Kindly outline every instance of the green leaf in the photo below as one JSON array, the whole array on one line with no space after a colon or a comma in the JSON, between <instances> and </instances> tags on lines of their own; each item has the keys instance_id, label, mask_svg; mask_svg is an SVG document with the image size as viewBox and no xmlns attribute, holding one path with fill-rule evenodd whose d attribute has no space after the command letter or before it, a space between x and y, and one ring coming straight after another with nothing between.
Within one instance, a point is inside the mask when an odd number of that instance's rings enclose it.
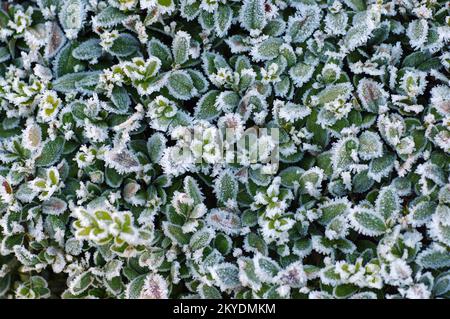
<instances>
[{"instance_id":1,"label":"green leaf","mask_svg":"<svg viewBox=\"0 0 450 319\"><path fill-rule=\"evenodd\" d=\"M127 299L139 299L141 294L142 289L143 289L146 277L145 273L144 275L140 275L134 278L127 286L126 291L126 295Z\"/></svg>"},{"instance_id":2,"label":"green leaf","mask_svg":"<svg viewBox=\"0 0 450 319\"><path fill-rule=\"evenodd\" d=\"M255 265L252 259L245 257L240 259L239 258L240 277L244 279L245 285L250 287L254 290L259 290L261 287L261 281L256 273L255 269Z\"/></svg>"},{"instance_id":3,"label":"green leaf","mask_svg":"<svg viewBox=\"0 0 450 319\"><path fill-rule=\"evenodd\" d=\"M348 137L343 139L334 145L333 150L333 155L332 159L333 163L333 169L336 174L340 172L348 169L350 165L354 164L354 159L352 155L353 152L357 151L359 145L359 141L353 137Z\"/></svg>"},{"instance_id":4,"label":"green leaf","mask_svg":"<svg viewBox=\"0 0 450 319\"><path fill-rule=\"evenodd\" d=\"M75 72L75 66L82 62L73 57L72 52L76 47L76 43L69 42L59 51L55 58L53 62L53 70L56 77L60 77L66 74Z\"/></svg>"},{"instance_id":5,"label":"green leaf","mask_svg":"<svg viewBox=\"0 0 450 319\"><path fill-rule=\"evenodd\" d=\"M431 58L431 54L427 51L417 51L408 55L404 58L402 63L402 67L406 67L417 68L417 67Z\"/></svg>"},{"instance_id":6,"label":"green leaf","mask_svg":"<svg viewBox=\"0 0 450 319\"><path fill-rule=\"evenodd\" d=\"M437 207L436 203L428 200L423 200L413 206L410 212L412 218L412 222L414 226L421 226L425 224L429 221L430 221L432 216L435 212Z\"/></svg>"},{"instance_id":7,"label":"green leaf","mask_svg":"<svg viewBox=\"0 0 450 319\"><path fill-rule=\"evenodd\" d=\"M262 254L263 255L267 255L268 253L268 249L267 245L263 239L263 238L258 235L254 233L249 233L245 238L244 242L244 246L245 250L256 253L258 252Z\"/></svg>"},{"instance_id":8,"label":"green leaf","mask_svg":"<svg viewBox=\"0 0 450 319\"><path fill-rule=\"evenodd\" d=\"M120 24L126 19L128 15L117 8L112 6L106 6L100 13L95 16L95 25L106 28L115 26L116 25Z\"/></svg>"},{"instance_id":9,"label":"green leaf","mask_svg":"<svg viewBox=\"0 0 450 319\"><path fill-rule=\"evenodd\" d=\"M124 176L120 174L114 169L109 167L105 167L105 181L107 185L113 188L117 188L122 184L124 177Z\"/></svg>"},{"instance_id":10,"label":"green leaf","mask_svg":"<svg viewBox=\"0 0 450 319\"><path fill-rule=\"evenodd\" d=\"M350 95L352 91L352 87L350 83L346 82L342 83L336 84L326 86L323 90L322 89L318 95L317 93L317 104L322 105L335 101L336 99L340 97L344 99L345 99Z\"/></svg>"},{"instance_id":11,"label":"green leaf","mask_svg":"<svg viewBox=\"0 0 450 319\"><path fill-rule=\"evenodd\" d=\"M364 235L371 236L377 236L382 234L386 231L386 227L383 220L382 216L374 211L370 209L361 207L355 207L350 215L350 221L354 229L360 233Z\"/></svg>"},{"instance_id":12,"label":"green leaf","mask_svg":"<svg viewBox=\"0 0 450 319\"><path fill-rule=\"evenodd\" d=\"M36 160L35 164L39 167L47 167L52 165L59 161L61 155L64 148L65 141L63 137L59 136L53 140L46 143L43 148L41 154Z\"/></svg>"},{"instance_id":13,"label":"green leaf","mask_svg":"<svg viewBox=\"0 0 450 319\"><path fill-rule=\"evenodd\" d=\"M215 30L217 34L218 37L222 37L226 35L231 25L233 17L233 12L230 6L228 5L219 5L218 9L214 15L214 22Z\"/></svg>"},{"instance_id":14,"label":"green leaf","mask_svg":"<svg viewBox=\"0 0 450 319\"><path fill-rule=\"evenodd\" d=\"M216 195L217 199L223 203L227 203L230 200L235 201L237 196L238 188L238 183L233 173L229 170L225 170L216 178L215 183L215 187L214 191Z\"/></svg>"},{"instance_id":15,"label":"green leaf","mask_svg":"<svg viewBox=\"0 0 450 319\"><path fill-rule=\"evenodd\" d=\"M167 140L162 133L155 133L148 139L147 144L147 151L151 161L154 163L159 163L160 160L166 147L166 142Z\"/></svg>"},{"instance_id":16,"label":"green leaf","mask_svg":"<svg viewBox=\"0 0 450 319\"><path fill-rule=\"evenodd\" d=\"M386 177L391 172L394 167L395 155L391 153L388 153L383 156L372 160L369 165L369 169L368 176L372 178L374 180L378 182L381 181L381 177Z\"/></svg>"},{"instance_id":17,"label":"green leaf","mask_svg":"<svg viewBox=\"0 0 450 319\"><path fill-rule=\"evenodd\" d=\"M260 254L257 254L254 259L255 267L255 271L259 278L264 282L271 281L278 273L281 269L277 262L268 257L266 257Z\"/></svg>"},{"instance_id":18,"label":"green leaf","mask_svg":"<svg viewBox=\"0 0 450 319\"><path fill-rule=\"evenodd\" d=\"M87 89L89 89L89 86L95 86L98 82L98 78L101 71L85 71L87 72L70 73L62 76L54 80L52 84L53 85L53 89L59 92L66 93L82 92Z\"/></svg>"},{"instance_id":19,"label":"green leaf","mask_svg":"<svg viewBox=\"0 0 450 319\"><path fill-rule=\"evenodd\" d=\"M178 31L180 32L177 32L172 43L172 51L174 59L174 63L179 65L184 63L188 60L189 56L190 42L190 38L191 38L189 34L183 31Z\"/></svg>"},{"instance_id":20,"label":"green leaf","mask_svg":"<svg viewBox=\"0 0 450 319\"><path fill-rule=\"evenodd\" d=\"M392 187L385 187L381 189L381 190L378 196L375 204L377 212L384 217L385 220L388 220L390 218L394 220L400 211L400 201L399 197L396 192L396 190Z\"/></svg>"},{"instance_id":21,"label":"green leaf","mask_svg":"<svg viewBox=\"0 0 450 319\"><path fill-rule=\"evenodd\" d=\"M124 87L116 86L115 86L112 91L111 100L120 112L119 114L126 112L131 104L131 100L126 89Z\"/></svg>"},{"instance_id":22,"label":"green leaf","mask_svg":"<svg viewBox=\"0 0 450 319\"><path fill-rule=\"evenodd\" d=\"M10 59L10 57L11 57L8 49L6 48L8 47L0 47L0 63L2 63Z\"/></svg>"},{"instance_id":23,"label":"green leaf","mask_svg":"<svg viewBox=\"0 0 450 319\"><path fill-rule=\"evenodd\" d=\"M302 168L296 166L292 166L282 170L279 174L279 175L281 179L281 184L285 187L291 188L295 188L295 185L299 185L299 180L301 176L304 171Z\"/></svg>"},{"instance_id":24,"label":"green leaf","mask_svg":"<svg viewBox=\"0 0 450 319\"><path fill-rule=\"evenodd\" d=\"M222 291L229 289L234 289L240 286L239 273L239 269L235 265L228 263L222 263L212 267L211 273L217 284Z\"/></svg>"},{"instance_id":25,"label":"green leaf","mask_svg":"<svg viewBox=\"0 0 450 319\"><path fill-rule=\"evenodd\" d=\"M350 211L351 205L349 201L344 198L336 199L326 202L320 206L321 218L319 219L320 223L326 225L332 221L335 217L343 215L347 215Z\"/></svg>"},{"instance_id":26,"label":"green leaf","mask_svg":"<svg viewBox=\"0 0 450 319\"><path fill-rule=\"evenodd\" d=\"M174 4L173 0L157 0L158 5L159 5L164 8L169 8L173 6Z\"/></svg>"},{"instance_id":27,"label":"green leaf","mask_svg":"<svg viewBox=\"0 0 450 319\"><path fill-rule=\"evenodd\" d=\"M359 145L358 154L361 159L365 160L369 160L383 156L383 144L378 134L370 131L364 131L359 137Z\"/></svg>"},{"instance_id":28,"label":"green leaf","mask_svg":"<svg viewBox=\"0 0 450 319\"><path fill-rule=\"evenodd\" d=\"M167 45L163 44L160 40L153 38L147 43L149 57L150 56L154 56L158 58L161 62L162 67L165 68L169 68L173 61L171 51Z\"/></svg>"},{"instance_id":29,"label":"green leaf","mask_svg":"<svg viewBox=\"0 0 450 319\"><path fill-rule=\"evenodd\" d=\"M174 242L180 245L181 246L189 244L190 236L187 234L185 234L180 226L167 222L163 222L162 227L165 234L168 237Z\"/></svg>"},{"instance_id":30,"label":"green leaf","mask_svg":"<svg viewBox=\"0 0 450 319\"><path fill-rule=\"evenodd\" d=\"M292 253L302 258L305 257L311 253L312 249L312 242L310 239L306 238L305 239L301 239L294 242L294 247L293 245Z\"/></svg>"},{"instance_id":31,"label":"green leaf","mask_svg":"<svg viewBox=\"0 0 450 319\"><path fill-rule=\"evenodd\" d=\"M11 274L9 273L1 277L0 278L0 297L3 297L9 289L10 288L11 280Z\"/></svg>"},{"instance_id":32,"label":"green leaf","mask_svg":"<svg viewBox=\"0 0 450 319\"><path fill-rule=\"evenodd\" d=\"M99 58L102 54L102 48L100 45L100 40L98 39L93 38L83 42L77 47L72 51L72 53L73 57L79 60L90 60Z\"/></svg>"},{"instance_id":33,"label":"green leaf","mask_svg":"<svg viewBox=\"0 0 450 319\"><path fill-rule=\"evenodd\" d=\"M242 215L242 222L243 226L247 226L252 227L256 225L257 223L258 217L256 212L250 210L246 210Z\"/></svg>"},{"instance_id":34,"label":"green leaf","mask_svg":"<svg viewBox=\"0 0 450 319\"><path fill-rule=\"evenodd\" d=\"M220 291L218 290L213 286L209 286L205 284L201 284L198 288L197 291L202 299L222 299L222 297Z\"/></svg>"},{"instance_id":35,"label":"green leaf","mask_svg":"<svg viewBox=\"0 0 450 319\"><path fill-rule=\"evenodd\" d=\"M88 270L75 277L69 284L69 288L70 292L74 295L79 295L81 294L89 288L94 281L94 277L92 273Z\"/></svg>"},{"instance_id":36,"label":"green leaf","mask_svg":"<svg viewBox=\"0 0 450 319\"><path fill-rule=\"evenodd\" d=\"M358 291L359 288L356 286L352 284L343 284L335 287L334 287L333 291L333 295L337 298L341 298L343 299L347 298L351 296Z\"/></svg>"},{"instance_id":37,"label":"green leaf","mask_svg":"<svg viewBox=\"0 0 450 319\"><path fill-rule=\"evenodd\" d=\"M417 256L416 261L418 264L425 268L434 269L445 268L450 267L450 255L447 248L437 245L433 245L435 246L430 247L423 251Z\"/></svg>"},{"instance_id":38,"label":"green leaf","mask_svg":"<svg viewBox=\"0 0 450 319\"><path fill-rule=\"evenodd\" d=\"M214 246L218 251L224 255L226 255L230 253L233 247L233 242L231 238L229 236L222 233L218 233L220 234L217 234L214 240Z\"/></svg>"},{"instance_id":39,"label":"green leaf","mask_svg":"<svg viewBox=\"0 0 450 319\"><path fill-rule=\"evenodd\" d=\"M202 73L196 70L190 69L186 69L187 74L188 73L192 80L195 88L198 92L199 93L203 93L207 91L209 84L209 83L205 77Z\"/></svg>"},{"instance_id":40,"label":"green leaf","mask_svg":"<svg viewBox=\"0 0 450 319\"><path fill-rule=\"evenodd\" d=\"M106 50L111 54L118 57L126 57L131 55L136 52L139 48L139 42L135 37L131 35L126 33L121 33L117 39L115 39L111 47L110 47Z\"/></svg>"},{"instance_id":41,"label":"green leaf","mask_svg":"<svg viewBox=\"0 0 450 319\"><path fill-rule=\"evenodd\" d=\"M196 106L195 111L195 117L199 119L212 120L218 117L222 112L222 110L216 106L216 101L218 96L220 92L216 90L211 90L200 98Z\"/></svg>"},{"instance_id":42,"label":"green leaf","mask_svg":"<svg viewBox=\"0 0 450 319\"><path fill-rule=\"evenodd\" d=\"M166 85L168 89L170 94L174 97L181 100L187 100L194 96L197 92L194 86L194 84L191 78L187 72L182 70L178 70L180 71L175 71L169 74Z\"/></svg>"},{"instance_id":43,"label":"green leaf","mask_svg":"<svg viewBox=\"0 0 450 319\"><path fill-rule=\"evenodd\" d=\"M244 0L242 7L241 5L239 20L243 28L250 32L257 30L262 30L267 23L266 19L265 10L264 6L265 4L263 0Z\"/></svg>"},{"instance_id":44,"label":"green leaf","mask_svg":"<svg viewBox=\"0 0 450 319\"><path fill-rule=\"evenodd\" d=\"M279 38L269 38L256 46L255 47L253 51L252 49L252 54L253 58L257 61L263 61L275 59L280 53L280 48L283 43L283 40Z\"/></svg>"},{"instance_id":45,"label":"green leaf","mask_svg":"<svg viewBox=\"0 0 450 319\"><path fill-rule=\"evenodd\" d=\"M204 229L199 231L198 231L193 234L190 240L189 246L193 251L201 249L209 245L209 244L212 240L214 236L214 232L209 229Z\"/></svg>"},{"instance_id":46,"label":"green leaf","mask_svg":"<svg viewBox=\"0 0 450 319\"><path fill-rule=\"evenodd\" d=\"M364 193L368 191L374 184L374 180L368 176L368 170L366 169L354 175L353 179L352 180L352 188L353 192L358 193Z\"/></svg>"},{"instance_id":47,"label":"green leaf","mask_svg":"<svg viewBox=\"0 0 450 319\"><path fill-rule=\"evenodd\" d=\"M442 274L437 277L434 284L433 291L436 296L440 296L445 294L449 292L450 290L450 273L448 272Z\"/></svg>"},{"instance_id":48,"label":"green leaf","mask_svg":"<svg viewBox=\"0 0 450 319\"><path fill-rule=\"evenodd\" d=\"M197 182L193 177L189 176L187 176L184 180L183 182L185 191L194 202L195 204L199 204L203 202L204 198L204 197L201 191Z\"/></svg>"}]
</instances>

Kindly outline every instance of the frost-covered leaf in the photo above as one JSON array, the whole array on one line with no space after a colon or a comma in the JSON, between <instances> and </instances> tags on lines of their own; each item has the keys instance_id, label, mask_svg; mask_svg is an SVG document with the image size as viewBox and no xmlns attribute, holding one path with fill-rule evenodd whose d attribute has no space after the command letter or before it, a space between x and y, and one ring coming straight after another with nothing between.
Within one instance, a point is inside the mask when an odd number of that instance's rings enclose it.
<instances>
[{"instance_id":1,"label":"frost-covered leaf","mask_svg":"<svg viewBox=\"0 0 450 319\"><path fill-rule=\"evenodd\" d=\"M166 86L169 90L169 93L176 98L182 100L188 100L193 96L197 94L197 90L195 89L194 84L191 78L187 72L179 70L181 71L176 71L171 73L168 77Z\"/></svg>"},{"instance_id":2,"label":"frost-covered leaf","mask_svg":"<svg viewBox=\"0 0 450 319\"><path fill-rule=\"evenodd\" d=\"M448 272L440 275L435 282L433 289L434 293L438 296L443 295L450 291L450 275Z\"/></svg>"},{"instance_id":3,"label":"frost-covered leaf","mask_svg":"<svg viewBox=\"0 0 450 319\"><path fill-rule=\"evenodd\" d=\"M80 43L80 45L75 48L72 52L73 57L74 57L79 60L90 60L99 58L102 54L102 49L100 45L100 40L93 38Z\"/></svg>"},{"instance_id":4,"label":"frost-covered leaf","mask_svg":"<svg viewBox=\"0 0 450 319\"><path fill-rule=\"evenodd\" d=\"M218 7L216 14L214 16L214 22L215 30L217 34L217 36L221 37L225 36L231 25L233 17L233 12L229 5L219 5L219 9Z\"/></svg>"},{"instance_id":5,"label":"frost-covered leaf","mask_svg":"<svg viewBox=\"0 0 450 319\"><path fill-rule=\"evenodd\" d=\"M142 290L145 283L145 275L140 275L133 279L127 286L126 291L126 295L127 299L139 299Z\"/></svg>"},{"instance_id":6,"label":"frost-covered leaf","mask_svg":"<svg viewBox=\"0 0 450 319\"><path fill-rule=\"evenodd\" d=\"M381 140L378 134L370 131L364 131L359 137L359 142L358 155L364 160L369 160L383 156L383 145Z\"/></svg>"},{"instance_id":7,"label":"frost-covered leaf","mask_svg":"<svg viewBox=\"0 0 450 319\"><path fill-rule=\"evenodd\" d=\"M112 6L107 6L102 10L100 11L98 15L95 16L95 25L105 28L110 27L112 27L121 23L122 23L127 16L128 15L121 11L117 8Z\"/></svg>"},{"instance_id":8,"label":"frost-covered leaf","mask_svg":"<svg viewBox=\"0 0 450 319\"><path fill-rule=\"evenodd\" d=\"M67 203L64 201L56 197L53 197L43 202L42 207L42 211L44 214L53 215L61 215L67 208Z\"/></svg>"},{"instance_id":9,"label":"frost-covered leaf","mask_svg":"<svg viewBox=\"0 0 450 319\"><path fill-rule=\"evenodd\" d=\"M211 120L218 117L222 112L222 111L218 106L216 102L220 92L216 90L211 90L200 98L196 106L195 111L195 116L199 119Z\"/></svg>"},{"instance_id":10,"label":"frost-covered leaf","mask_svg":"<svg viewBox=\"0 0 450 319\"><path fill-rule=\"evenodd\" d=\"M60 23L64 30L66 34L67 38L71 39L75 38L82 27L87 14L86 9L85 2L82 0L64 0L58 15Z\"/></svg>"},{"instance_id":11,"label":"frost-covered leaf","mask_svg":"<svg viewBox=\"0 0 450 319\"><path fill-rule=\"evenodd\" d=\"M299 184L299 180L301 176L301 175L304 171L303 169L299 167L292 166L285 169L278 174L281 178L281 184L286 187L292 188L296 188L294 187Z\"/></svg>"},{"instance_id":12,"label":"frost-covered leaf","mask_svg":"<svg viewBox=\"0 0 450 319\"><path fill-rule=\"evenodd\" d=\"M220 291L215 288L214 286L210 286L203 284L199 286L197 290L201 298L206 299L222 299L222 297Z\"/></svg>"},{"instance_id":13,"label":"frost-covered leaf","mask_svg":"<svg viewBox=\"0 0 450 319\"><path fill-rule=\"evenodd\" d=\"M82 293L88 289L95 279L90 271L86 271L76 276L69 284L69 288L71 293L75 295L78 295Z\"/></svg>"},{"instance_id":14,"label":"frost-covered leaf","mask_svg":"<svg viewBox=\"0 0 450 319\"><path fill-rule=\"evenodd\" d=\"M327 103L335 101L337 98L341 98L345 99L350 95L352 88L352 86L348 83L338 83L340 84L336 84L330 85L321 90L319 94L317 94L315 103L320 104L318 105L323 105Z\"/></svg>"},{"instance_id":15,"label":"frost-covered leaf","mask_svg":"<svg viewBox=\"0 0 450 319\"><path fill-rule=\"evenodd\" d=\"M378 213L371 209L366 208L362 207L355 207L349 216L352 225L355 230L364 235L371 236L377 236L382 234L386 231L386 227L381 214Z\"/></svg>"},{"instance_id":16,"label":"frost-covered leaf","mask_svg":"<svg viewBox=\"0 0 450 319\"><path fill-rule=\"evenodd\" d=\"M215 193L219 201L226 203L231 200L231 201L235 201L237 196L238 188L238 183L234 175L231 171L223 171L217 178L215 182Z\"/></svg>"},{"instance_id":17,"label":"frost-covered leaf","mask_svg":"<svg viewBox=\"0 0 450 319\"><path fill-rule=\"evenodd\" d=\"M207 215L206 220L212 227L218 231L221 231L227 234L231 235L236 234L240 232L242 226L240 217L236 214L219 209L215 209L210 211Z\"/></svg>"},{"instance_id":18,"label":"frost-covered leaf","mask_svg":"<svg viewBox=\"0 0 450 319\"><path fill-rule=\"evenodd\" d=\"M245 0L240 10L239 20L243 28L250 32L256 32L263 29L267 22L265 13L264 2L263 0Z\"/></svg>"},{"instance_id":19,"label":"frost-covered leaf","mask_svg":"<svg viewBox=\"0 0 450 319\"><path fill-rule=\"evenodd\" d=\"M416 259L418 264L425 268L432 269L446 268L450 266L450 256L447 249L445 247L437 245L428 248L420 253L419 254Z\"/></svg>"},{"instance_id":20,"label":"frost-covered leaf","mask_svg":"<svg viewBox=\"0 0 450 319\"><path fill-rule=\"evenodd\" d=\"M380 190L375 205L376 211L386 220L390 218L395 218L398 214L400 210L400 200L394 187L385 187Z\"/></svg>"},{"instance_id":21,"label":"frost-covered leaf","mask_svg":"<svg viewBox=\"0 0 450 319\"><path fill-rule=\"evenodd\" d=\"M268 257L266 257L260 254L256 254L254 258L255 272L256 274L262 282L272 282L281 269L277 262Z\"/></svg>"},{"instance_id":22,"label":"frost-covered leaf","mask_svg":"<svg viewBox=\"0 0 450 319\"><path fill-rule=\"evenodd\" d=\"M262 61L271 60L277 57L280 53L280 48L283 43L282 39L278 38L268 38L268 39L262 42L256 46L252 49L251 53L254 60L257 61Z\"/></svg>"},{"instance_id":23,"label":"frost-covered leaf","mask_svg":"<svg viewBox=\"0 0 450 319\"><path fill-rule=\"evenodd\" d=\"M333 156L332 160L334 172L338 172L343 171L349 168L355 161L355 156L357 152L359 145L359 140L353 137L349 137L341 140L333 146Z\"/></svg>"},{"instance_id":24,"label":"frost-covered leaf","mask_svg":"<svg viewBox=\"0 0 450 319\"><path fill-rule=\"evenodd\" d=\"M421 226L430 221L432 216L436 210L436 203L431 201L425 200L423 200L413 206L410 212L411 216L411 222L416 226Z\"/></svg>"},{"instance_id":25,"label":"frost-covered leaf","mask_svg":"<svg viewBox=\"0 0 450 319\"><path fill-rule=\"evenodd\" d=\"M182 31L178 31L173 40L172 45L172 51L174 59L174 63L177 64L182 64L186 62L188 60L189 56L190 41L191 37L188 33Z\"/></svg>"},{"instance_id":26,"label":"frost-covered leaf","mask_svg":"<svg viewBox=\"0 0 450 319\"><path fill-rule=\"evenodd\" d=\"M204 196L196 180L192 177L189 176L185 178L183 182L185 191L194 202L196 204L202 203L204 199Z\"/></svg>"},{"instance_id":27,"label":"frost-covered leaf","mask_svg":"<svg viewBox=\"0 0 450 319\"><path fill-rule=\"evenodd\" d=\"M61 48L56 55L53 61L53 70L56 76L58 77L62 76L66 74L75 72L75 69L79 62L78 60L73 57L72 52L76 47L76 43L69 42Z\"/></svg>"},{"instance_id":28,"label":"frost-covered leaf","mask_svg":"<svg viewBox=\"0 0 450 319\"><path fill-rule=\"evenodd\" d=\"M254 233L250 233L245 237L244 244L244 248L248 251L256 253L259 253L263 255L267 255L268 253L268 248L265 242L261 237Z\"/></svg>"},{"instance_id":29,"label":"frost-covered leaf","mask_svg":"<svg viewBox=\"0 0 450 319\"><path fill-rule=\"evenodd\" d=\"M152 38L148 43L147 45L149 56L154 56L158 58L161 62L163 67L168 67L172 64L173 60L170 48L159 40L155 38Z\"/></svg>"},{"instance_id":30,"label":"frost-covered leaf","mask_svg":"<svg viewBox=\"0 0 450 319\"><path fill-rule=\"evenodd\" d=\"M212 240L214 236L214 232L209 229L204 229L202 230L197 232L192 235L194 236L191 237L189 245L192 250L196 250L201 249L207 246Z\"/></svg>"},{"instance_id":31,"label":"frost-covered leaf","mask_svg":"<svg viewBox=\"0 0 450 319\"><path fill-rule=\"evenodd\" d=\"M58 78L53 81L53 89L59 92L66 93L70 93L83 91L87 86L94 86L98 83L99 71L88 71L86 72L72 73L66 74Z\"/></svg>"},{"instance_id":32,"label":"frost-covered leaf","mask_svg":"<svg viewBox=\"0 0 450 319\"><path fill-rule=\"evenodd\" d=\"M215 280L219 288L223 291L228 289L232 289L236 288L240 286L239 275L239 269L235 265L228 263L222 263L211 267L211 274Z\"/></svg>"},{"instance_id":33,"label":"frost-covered leaf","mask_svg":"<svg viewBox=\"0 0 450 319\"><path fill-rule=\"evenodd\" d=\"M158 163L162 156L165 149L165 145L167 140L163 135L159 133L155 133L148 139L147 144L147 151L149 155L150 159L153 163Z\"/></svg>"},{"instance_id":34,"label":"frost-covered leaf","mask_svg":"<svg viewBox=\"0 0 450 319\"><path fill-rule=\"evenodd\" d=\"M61 49L64 45L66 43L67 39L65 35L57 22L52 22L54 23L51 23L50 31L49 31L47 44L45 48L45 57L48 58L53 58Z\"/></svg>"},{"instance_id":35,"label":"frost-covered leaf","mask_svg":"<svg viewBox=\"0 0 450 319\"><path fill-rule=\"evenodd\" d=\"M359 81L357 89L359 99L360 99L361 103L365 110L374 113L378 113L380 108L381 107L385 107L387 102L387 96L388 96L387 92L383 89L381 84L371 79L364 78Z\"/></svg>"},{"instance_id":36,"label":"frost-covered leaf","mask_svg":"<svg viewBox=\"0 0 450 319\"><path fill-rule=\"evenodd\" d=\"M139 48L139 43L137 39L133 36L127 33L121 33L115 40L114 38L113 44L109 47L107 48L107 52L115 56L120 57L126 57L131 55L136 52Z\"/></svg>"},{"instance_id":37,"label":"frost-covered leaf","mask_svg":"<svg viewBox=\"0 0 450 319\"><path fill-rule=\"evenodd\" d=\"M388 153L379 158L376 158L371 161L369 165L369 169L368 176L378 182L380 181L382 177L386 177L391 172L394 167L395 156L391 153Z\"/></svg>"},{"instance_id":38,"label":"frost-covered leaf","mask_svg":"<svg viewBox=\"0 0 450 319\"><path fill-rule=\"evenodd\" d=\"M288 21L287 31L286 33L289 37L293 43L299 43L303 42L309 38L315 30L319 27L321 18L321 11L319 7L315 5L310 6L302 6L297 10L297 14L290 17Z\"/></svg>"},{"instance_id":39,"label":"frost-covered leaf","mask_svg":"<svg viewBox=\"0 0 450 319\"><path fill-rule=\"evenodd\" d=\"M36 165L39 166L45 167L50 166L56 163L59 159L63 151L65 140L61 137L57 137L55 140L49 141L45 144L42 151L40 156L36 159Z\"/></svg>"},{"instance_id":40,"label":"frost-covered leaf","mask_svg":"<svg viewBox=\"0 0 450 319\"><path fill-rule=\"evenodd\" d=\"M180 245L186 245L190 242L189 241L190 236L184 233L181 227L177 225L169 223L170 222L163 222L163 228L165 235L171 239L171 240Z\"/></svg>"},{"instance_id":41,"label":"frost-covered leaf","mask_svg":"<svg viewBox=\"0 0 450 319\"><path fill-rule=\"evenodd\" d=\"M294 83L297 87L301 87L311 79L314 72L317 61L312 62L314 63L307 63L301 62L297 64L289 70L289 74Z\"/></svg>"},{"instance_id":42,"label":"frost-covered leaf","mask_svg":"<svg viewBox=\"0 0 450 319\"><path fill-rule=\"evenodd\" d=\"M118 113L123 113L127 111L129 106L131 105L131 100L126 89L122 87L117 86L113 88L111 96L111 100L117 109Z\"/></svg>"},{"instance_id":43,"label":"frost-covered leaf","mask_svg":"<svg viewBox=\"0 0 450 319\"><path fill-rule=\"evenodd\" d=\"M344 198L340 198L342 199L334 199L336 200L326 202L320 206L321 218L319 219L321 223L326 225L327 224L332 221L335 217L343 215L344 217L349 214L351 206L348 200Z\"/></svg>"},{"instance_id":44,"label":"frost-covered leaf","mask_svg":"<svg viewBox=\"0 0 450 319\"><path fill-rule=\"evenodd\" d=\"M429 28L427 20L423 19L416 19L412 21L411 21L408 26L406 32L407 37L408 35L410 45L415 49L420 48L424 44L427 39L428 32Z\"/></svg>"}]
</instances>

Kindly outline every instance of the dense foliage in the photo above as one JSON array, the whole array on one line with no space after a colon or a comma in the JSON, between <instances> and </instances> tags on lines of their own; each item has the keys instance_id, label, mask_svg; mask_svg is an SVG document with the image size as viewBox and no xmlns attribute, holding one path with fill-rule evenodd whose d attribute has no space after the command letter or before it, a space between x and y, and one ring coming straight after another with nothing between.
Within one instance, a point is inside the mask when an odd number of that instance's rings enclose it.
<instances>
[{"instance_id":1,"label":"dense foliage","mask_svg":"<svg viewBox=\"0 0 450 319\"><path fill-rule=\"evenodd\" d=\"M444 0L38 0L34 1L0 1L0 297L11 298L443 298L450 297L450 194L449 171L450 135L450 5ZM256 136L249 150L223 158L221 148L231 149L249 128L278 129L279 135ZM228 128L234 131L231 141L217 142ZM276 150L280 162L264 161ZM260 162L250 160L258 148ZM200 127L202 134L191 134Z\"/></svg>"}]
</instances>

